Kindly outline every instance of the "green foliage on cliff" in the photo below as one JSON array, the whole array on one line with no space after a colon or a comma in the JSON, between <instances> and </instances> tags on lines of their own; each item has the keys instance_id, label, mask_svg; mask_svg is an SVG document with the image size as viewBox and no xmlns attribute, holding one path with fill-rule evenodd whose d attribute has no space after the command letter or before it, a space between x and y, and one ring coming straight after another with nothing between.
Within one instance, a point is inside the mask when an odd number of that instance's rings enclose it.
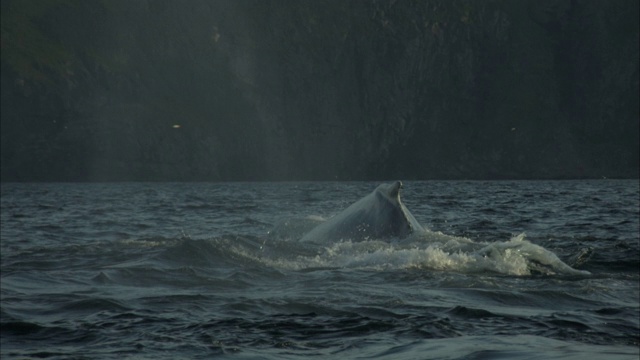
<instances>
[{"instance_id":1,"label":"green foliage on cliff","mask_svg":"<svg viewBox=\"0 0 640 360\"><path fill-rule=\"evenodd\" d=\"M2 4L1 23L1 40L2 44L1 59L5 63L21 77L33 81L44 81L48 79L48 72L57 75L62 75L68 70L72 55L57 39L51 38L43 28L41 21L51 10L61 6L70 6L78 1L68 0L22 0L20 1L7 1Z\"/></svg>"}]
</instances>

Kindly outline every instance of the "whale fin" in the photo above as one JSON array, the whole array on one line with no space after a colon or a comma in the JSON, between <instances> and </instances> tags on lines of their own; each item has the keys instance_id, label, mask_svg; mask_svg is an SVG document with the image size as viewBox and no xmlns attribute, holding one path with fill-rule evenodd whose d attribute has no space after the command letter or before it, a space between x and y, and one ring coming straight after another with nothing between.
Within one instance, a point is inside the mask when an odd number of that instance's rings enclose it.
<instances>
[{"instance_id":1,"label":"whale fin","mask_svg":"<svg viewBox=\"0 0 640 360\"><path fill-rule=\"evenodd\" d=\"M348 240L357 241L369 239L379 239L404 238L417 231L425 231L400 200L400 191L403 186L401 180L388 184L381 184L373 192L356 202L334 217L319 225L304 236L300 241L320 243L329 241Z\"/></svg>"}]
</instances>

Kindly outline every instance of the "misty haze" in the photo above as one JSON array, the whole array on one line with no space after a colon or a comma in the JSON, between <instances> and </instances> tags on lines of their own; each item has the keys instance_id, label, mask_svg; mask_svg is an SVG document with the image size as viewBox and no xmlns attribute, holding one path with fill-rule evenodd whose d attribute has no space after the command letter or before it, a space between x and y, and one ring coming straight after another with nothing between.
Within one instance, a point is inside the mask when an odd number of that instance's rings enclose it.
<instances>
[{"instance_id":1,"label":"misty haze","mask_svg":"<svg viewBox=\"0 0 640 360\"><path fill-rule=\"evenodd\" d=\"M1 176L3 181L139 181L442 179L637 178L639 161L638 66L638 0L592 1L239 1L31 1L2 0Z\"/></svg>"}]
</instances>

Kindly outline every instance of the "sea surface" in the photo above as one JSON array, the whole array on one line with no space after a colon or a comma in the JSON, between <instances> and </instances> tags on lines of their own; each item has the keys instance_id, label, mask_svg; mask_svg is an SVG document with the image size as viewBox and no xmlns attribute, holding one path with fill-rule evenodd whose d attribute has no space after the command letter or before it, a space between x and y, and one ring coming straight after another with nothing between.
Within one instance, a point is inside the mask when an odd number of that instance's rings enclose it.
<instances>
[{"instance_id":1,"label":"sea surface","mask_svg":"<svg viewBox=\"0 0 640 360\"><path fill-rule=\"evenodd\" d=\"M1 183L1 359L49 358L53 359L470 359L638 359L640 352L639 265L639 180L597 180L583 181L406 181L401 193L404 204L428 231L403 239L369 239L359 242L341 238L318 244L298 242L304 233L373 191L380 182L179 183Z\"/></svg>"}]
</instances>

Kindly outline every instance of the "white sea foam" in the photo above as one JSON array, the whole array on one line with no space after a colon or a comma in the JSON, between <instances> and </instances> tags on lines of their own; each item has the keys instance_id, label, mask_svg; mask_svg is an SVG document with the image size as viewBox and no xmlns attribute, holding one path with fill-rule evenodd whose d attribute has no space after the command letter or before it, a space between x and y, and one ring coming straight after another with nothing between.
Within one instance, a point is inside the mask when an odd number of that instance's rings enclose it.
<instances>
[{"instance_id":1,"label":"white sea foam","mask_svg":"<svg viewBox=\"0 0 640 360\"><path fill-rule=\"evenodd\" d=\"M349 268L379 270L398 269L420 269L440 271L451 271L469 273L481 273L488 272L519 276L524 276L539 273L551 275L557 274L570 275L589 275L586 271L575 270L563 262L552 252L525 239L525 234L517 235L507 241L498 241L491 243L478 243L466 238L453 236L427 231L426 233L402 241L390 242L375 240L367 240L359 242L339 241L325 247L317 249L313 255L299 255L291 256L286 247L279 246L280 251L266 256L258 257L245 252L244 256L250 256L267 265L286 269L297 270L319 268ZM290 243L288 249L299 244Z\"/></svg>"}]
</instances>

